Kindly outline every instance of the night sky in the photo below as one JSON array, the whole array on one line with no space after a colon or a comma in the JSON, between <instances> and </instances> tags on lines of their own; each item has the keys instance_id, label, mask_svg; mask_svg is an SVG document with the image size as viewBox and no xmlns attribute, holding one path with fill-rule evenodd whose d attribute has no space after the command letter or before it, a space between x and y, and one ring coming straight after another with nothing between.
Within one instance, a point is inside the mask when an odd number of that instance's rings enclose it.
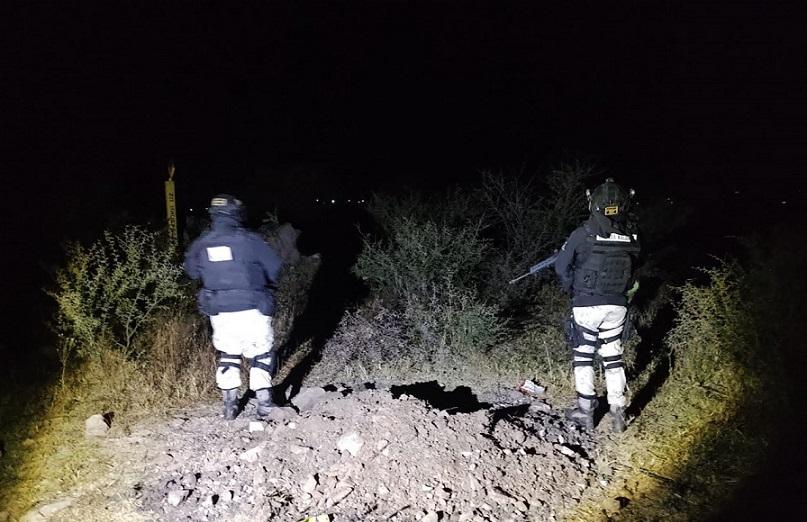
<instances>
[{"instance_id":1,"label":"night sky","mask_svg":"<svg viewBox=\"0 0 807 522\"><path fill-rule=\"evenodd\" d=\"M797 2L622 2L609 7L603 2L80 2L3 2L0 8L0 113L2 117L2 167L5 193L4 240L8 272L39 283L43 276L38 264L54 262L62 238L90 236L113 219L155 219L163 210L162 183L169 158L176 161L178 190L183 206L198 204L217 191L240 192L249 203L309 201L312 197L347 197L408 186L430 190L474 179L482 169L534 171L565 152L595 156L610 174L647 194L671 194L718 207L734 191L749 195L749 209L804 198L799 185L807 160L807 82L802 9Z\"/></svg>"}]
</instances>

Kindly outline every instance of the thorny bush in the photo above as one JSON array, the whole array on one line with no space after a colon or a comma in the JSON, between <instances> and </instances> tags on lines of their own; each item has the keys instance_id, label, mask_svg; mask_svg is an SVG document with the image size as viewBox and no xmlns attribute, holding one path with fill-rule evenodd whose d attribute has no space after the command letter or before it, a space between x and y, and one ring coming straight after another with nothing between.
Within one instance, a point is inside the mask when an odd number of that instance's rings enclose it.
<instances>
[{"instance_id":1,"label":"thorny bush","mask_svg":"<svg viewBox=\"0 0 807 522\"><path fill-rule=\"evenodd\" d=\"M158 234L137 226L128 226L117 234L107 231L88 247L75 243L67 245L67 264L56 273L55 288L47 291L57 304L56 318L52 326L62 340L61 356L63 364L71 354L81 357L98 356L104 344L114 345L128 355L135 355L135 336L152 323L160 313L188 300L190 296L189 287L182 277L182 271L171 249Z\"/></svg>"},{"instance_id":2,"label":"thorny bush","mask_svg":"<svg viewBox=\"0 0 807 522\"><path fill-rule=\"evenodd\" d=\"M365 237L363 250L354 268L355 273L392 306L402 309L412 338L419 344L439 353L451 350L483 348L495 340L502 328L494 307L479 300L477 290L480 267L488 249L489 242L480 236L481 222L456 226L445 222L421 221L407 215L388 215L386 223L389 236L379 241Z\"/></svg>"}]
</instances>

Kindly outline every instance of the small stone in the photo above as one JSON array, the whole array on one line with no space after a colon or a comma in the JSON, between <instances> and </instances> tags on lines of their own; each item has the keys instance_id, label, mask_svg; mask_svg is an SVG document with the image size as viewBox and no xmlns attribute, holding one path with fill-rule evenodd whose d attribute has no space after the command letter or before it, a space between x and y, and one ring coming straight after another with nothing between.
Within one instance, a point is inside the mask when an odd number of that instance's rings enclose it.
<instances>
[{"instance_id":1,"label":"small stone","mask_svg":"<svg viewBox=\"0 0 807 522\"><path fill-rule=\"evenodd\" d=\"M154 458L154 463L159 467L164 467L169 465L174 461L174 456L170 453L163 453Z\"/></svg>"},{"instance_id":2,"label":"small stone","mask_svg":"<svg viewBox=\"0 0 807 522\"><path fill-rule=\"evenodd\" d=\"M266 424L264 422L258 421L251 421L249 422L249 426L248 428L249 432L258 432L265 431Z\"/></svg>"},{"instance_id":3,"label":"small stone","mask_svg":"<svg viewBox=\"0 0 807 522\"><path fill-rule=\"evenodd\" d=\"M0 511L0 522L6 522L9 520L10 516L9 512L7 511Z\"/></svg>"},{"instance_id":4,"label":"small stone","mask_svg":"<svg viewBox=\"0 0 807 522\"><path fill-rule=\"evenodd\" d=\"M430 511L425 514L421 520L421 522L438 522L439 520L439 514L433 511Z\"/></svg>"},{"instance_id":5,"label":"small stone","mask_svg":"<svg viewBox=\"0 0 807 522\"><path fill-rule=\"evenodd\" d=\"M381 484L382 485L379 485L377 490L379 495L381 496L385 496L390 493L390 491L385 485Z\"/></svg>"},{"instance_id":6,"label":"small stone","mask_svg":"<svg viewBox=\"0 0 807 522\"><path fill-rule=\"evenodd\" d=\"M612 498L607 500L603 503L603 508L609 516L618 513L622 508L622 503L616 498Z\"/></svg>"},{"instance_id":7,"label":"small stone","mask_svg":"<svg viewBox=\"0 0 807 522\"><path fill-rule=\"evenodd\" d=\"M182 476L180 483L186 489L192 490L196 487L197 483L197 477L195 473L187 473Z\"/></svg>"},{"instance_id":8,"label":"small stone","mask_svg":"<svg viewBox=\"0 0 807 522\"><path fill-rule=\"evenodd\" d=\"M376 450L377 452L381 452L388 446L389 442L385 439L380 439L376 444Z\"/></svg>"},{"instance_id":9,"label":"small stone","mask_svg":"<svg viewBox=\"0 0 807 522\"><path fill-rule=\"evenodd\" d=\"M557 449L563 454L571 458L575 458L579 455L573 450L567 446L563 445L556 445L556 449Z\"/></svg>"},{"instance_id":10,"label":"small stone","mask_svg":"<svg viewBox=\"0 0 807 522\"><path fill-rule=\"evenodd\" d=\"M343 500L354 491L352 487L348 487L346 488L339 489L326 501L326 505L332 506L337 504Z\"/></svg>"},{"instance_id":11,"label":"small stone","mask_svg":"<svg viewBox=\"0 0 807 522\"><path fill-rule=\"evenodd\" d=\"M529 407L529 411L534 413L539 412L545 413L551 411L551 406L544 402L539 401L532 403Z\"/></svg>"},{"instance_id":12,"label":"small stone","mask_svg":"<svg viewBox=\"0 0 807 522\"><path fill-rule=\"evenodd\" d=\"M302 485L301 488L304 492L309 493L313 493L316 489L318 483L317 479L315 475L308 475L308 476Z\"/></svg>"},{"instance_id":13,"label":"small stone","mask_svg":"<svg viewBox=\"0 0 807 522\"><path fill-rule=\"evenodd\" d=\"M315 387L309 388L302 388L298 394L291 399L292 404L300 411L306 411L311 409L326 397L328 393L323 388Z\"/></svg>"},{"instance_id":14,"label":"small stone","mask_svg":"<svg viewBox=\"0 0 807 522\"><path fill-rule=\"evenodd\" d=\"M168 492L167 498L167 502L172 506L176 507L181 503L189 496L190 492L187 490L173 490Z\"/></svg>"},{"instance_id":15,"label":"small stone","mask_svg":"<svg viewBox=\"0 0 807 522\"><path fill-rule=\"evenodd\" d=\"M212 507L216 504L218 500L218 496L216 495L208 495L202 503L202 506L208 508Z\"/></svg>"},{"instance_id":16,"label":"small stone","mask_svg":"<svg viewBox=\"0 0 807 522\"><path fill-rule=\"evenodd\" d=\"M294 444L290 444L289 446L289 450L292 454L296 455L300 455L310 451L310 448Z\"/></svg>"},{"instance_id":17,"label":"small stone","mask_svg":"<svg viewBox=\"0 0 807 522\"><path fill-rule=\"evenodd\" d=\"M337 442L337 448L343 452L347 451L354 457L358 454L364 442L357 432L351 432L339 438Z\"/></svg>"},{"instance_id":18,"label":"small stone","mask_svg":"<svg viewBox=\"0 0 807 522\"><path fill-rule=\"evenodd\" d=\"M280 423L288 420L297 416L297 412L293 408L289 407L274 407L269 410L268 414L260 418Z\"/></svg>"},{"instance_id":19,"label":"small stone","mask_svg":"<svg viewBox=\"0 0 807 522\"><path fill-rule=\"evenodd\" d=\"M239 456L240 459L251 463L257 462L260 454L263 450L265 444L259 444L259 445L246 451L242 452Z\"/></svg>"},{"instance_id":20,"label":"small stone","mask_svg":"<svg viewBox=\"0 0 807 522\"><path fill-rule=\"evenodd\" d=\"M66 498L57 501L38 505L23 516L20 520L20 522L36 522L48 520L60 511L65 509L73 504L74 500L73 498ZM4 512L7 520L10 516L8 512Z\"/></svg>"},{"instance_id":21,"label":"small stone","mask_svg":"<svg viewBox=\"0 0 807 522\"><path fill-rule=\"evenodd\" d=\"M492 500L498 504L506 504L510 502L511 498L505 491L498 487L493 487L489 492L488 497Z\"/></svg>"},{"instance_id":22,"label":"small stone","mask_svg":"<svg viewBox=\"0 0 807 522\"><path fill-rule=\"evenodd\" d=\"M481 489L481 485L479 481L476 477L472 475L468 475L465 480L463 485L465 490L473 492Z\"/></svg>"},{"instance_id":23,"label":"small stone","mask_svg":"<svg viewBox=\"0 0 807 522\"><path fill-rule=\"evenodd\" d=\"M86 419L85 424L85 437L103 437L109 431L110 427L103 415L95 414Z\"/></svg>"}]
</instances>

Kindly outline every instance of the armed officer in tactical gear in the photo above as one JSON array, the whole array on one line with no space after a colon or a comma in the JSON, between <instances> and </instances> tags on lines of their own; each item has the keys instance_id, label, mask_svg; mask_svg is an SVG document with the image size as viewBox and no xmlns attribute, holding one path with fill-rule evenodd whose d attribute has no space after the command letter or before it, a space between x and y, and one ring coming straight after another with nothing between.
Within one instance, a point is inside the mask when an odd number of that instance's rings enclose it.
<instances>
[{"instance_id":1,"label":"armed officer in tactical gear","mask_svg":"<svg viewBox=\"0 0 807 522\"><path fill-rule=\"evenodd\" d=\"M241 384L241 358L246 358L249 363L249 387L255 392L258 402L258 416L266 416L273 405L271 387L273 332L271 323L275 302L270 286L276 285L282 261L274 250L257 234L243 228L244 208L242 202L230 195L222 194L212 198L209 209L211 227L192 243L186 254L184 265L185 271L194 280L201 279L202 287L198 295L198 304L201 312L209 316L213 331L212 342L218 353L219 361L216 373L216 384L223 392L225 419L232 420L238 415L238 390Z\"/></svg>"},{"instance_id":2,"label":"armed officer in tactical gear","mask_svg":"<svg viewBox=\"0 0 807 522\"><path fill-rule=\"evenodd\" d=\"M555 261L555 269L564 290L572 295L572 317L567 326L567 332L573 351L573 367L575 386L578 398L576 407L567 411L567 418L590 430L594 428L594 413L597 403L594 381L595 352L601 357L606 381L607 395L614 431L621 432L626 428L624 409L626 380L622 356L623 350L621 339L627 316L627 291L631 284L633 271L640 248L638 236L628 222L627 216L633 191L627 191L609 178L592 192L587 192L590 214L589 219L572 232Z\"/></svg>"}]
</instances>

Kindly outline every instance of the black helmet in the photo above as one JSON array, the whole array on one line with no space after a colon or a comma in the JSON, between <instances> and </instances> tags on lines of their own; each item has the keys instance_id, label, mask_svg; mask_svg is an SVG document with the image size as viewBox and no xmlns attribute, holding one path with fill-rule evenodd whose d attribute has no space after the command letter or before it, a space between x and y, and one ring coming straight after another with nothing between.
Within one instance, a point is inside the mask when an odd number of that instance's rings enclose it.
<instances>
[{"instance_id":1,"label":"black helmet","mask_svg":"<svg viewBox=\"0 0 807 522\"><path fill-rule=\"evenodd\" d=\"M607 178L604 183L599 186L592 191L587 190L586 194L589 202L589 210L593 213L598 213L611 219L620 220L625 218L629 209L631 199L635 193L633 189L626 191L611 178Z\"/></svg>"},{"instance_id":2,"label":"black helmet","mask_svg":"<svg viewBox=\"0 0 807 522\"><path fill-rule=\"evenodd\" d=\"M242 222L244 215L244 207L242 202L233 196L228 194L219 194L212 198L208 210L211 217L215 217L219 216L232 218Z\"/></svg>"}]
</instances>

